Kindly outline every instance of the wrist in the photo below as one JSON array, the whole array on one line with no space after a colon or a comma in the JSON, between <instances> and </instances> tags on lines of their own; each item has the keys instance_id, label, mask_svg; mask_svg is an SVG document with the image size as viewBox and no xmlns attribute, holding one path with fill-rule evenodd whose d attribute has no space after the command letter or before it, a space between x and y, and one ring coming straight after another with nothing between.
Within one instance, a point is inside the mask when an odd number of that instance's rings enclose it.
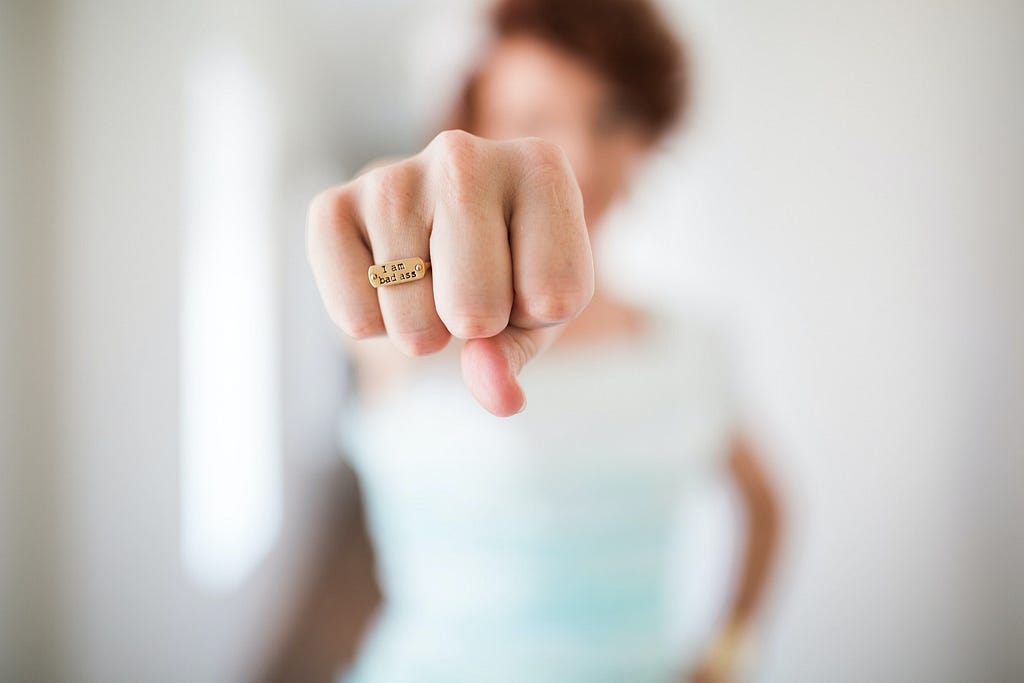
<instances>
[{"instance_id":1,"label":"wrist","mask_svg":"<svg viewBox=\"0 0 1024 683\"><path fill-rule=\"evenodd\" d=\"M732 619L727 622L719 631L710 644L705 661L705 667L715 680L727 681L735 679L747 673L750 669L753 639L752 629L748 620Z\"/></svg>"}]
</instances>

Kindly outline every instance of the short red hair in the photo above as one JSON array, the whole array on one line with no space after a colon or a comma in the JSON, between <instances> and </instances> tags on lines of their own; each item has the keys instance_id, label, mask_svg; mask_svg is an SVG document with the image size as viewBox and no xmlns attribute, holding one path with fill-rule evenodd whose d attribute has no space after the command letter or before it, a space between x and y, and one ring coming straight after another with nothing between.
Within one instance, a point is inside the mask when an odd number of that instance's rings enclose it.
<instances>
[{"instance_id":1,"label":"short red hair","mask_svg":"<svg viewBox=\"0 0 1024 683\"><path fill-rule=\"evenodd\" d=\"M661 137L681 119L690 99L687 57L681 44L667 21L650 0L498 0L491 10L490 21L494 34L499 38L523 35L536 38L581 60L610 84L614 94L614 106L653 138ZM476 75L467 81L455 111L453 126L472 131Z\"/></svg>"}]
</instances>

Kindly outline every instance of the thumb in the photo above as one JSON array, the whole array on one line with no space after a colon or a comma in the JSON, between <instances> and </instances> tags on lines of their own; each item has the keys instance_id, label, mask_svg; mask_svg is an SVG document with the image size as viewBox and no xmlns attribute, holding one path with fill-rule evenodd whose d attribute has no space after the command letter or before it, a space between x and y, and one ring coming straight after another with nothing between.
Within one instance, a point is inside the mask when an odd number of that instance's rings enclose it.
<instances>
[{"instance_id":1,"label":"thumb","mask_svg":"<svg viewBox=\"0 0 1024 683\"><path fill-rule=\"evenodd\" d=\"M461 355L463 378L471 393L481 406L496 416L507 417L522 411L525 407L525 395L516 378L526 364L554 342L562 330L562 325L550 327L527 329L510 326L494 337L467 340L464 344Z\"/></svg>"}]
</instances>

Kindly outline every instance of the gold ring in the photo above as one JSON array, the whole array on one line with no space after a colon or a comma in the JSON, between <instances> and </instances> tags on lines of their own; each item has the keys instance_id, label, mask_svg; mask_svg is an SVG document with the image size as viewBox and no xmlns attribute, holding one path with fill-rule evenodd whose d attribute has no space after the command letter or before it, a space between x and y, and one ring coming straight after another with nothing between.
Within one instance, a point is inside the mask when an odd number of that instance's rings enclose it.
<instances>
[{"instance_id":1,"label":"gold ring","mask_svg":"<svg viewBox=\"0 0 1024 683\"><path fill-rule=\"evenodd\" d=\"M376 288L411 282L424 278L430 267L430 262L418 257L412 257L371 265L368 270L368 277L371 285Z\"/></svg>"}]
</instances>

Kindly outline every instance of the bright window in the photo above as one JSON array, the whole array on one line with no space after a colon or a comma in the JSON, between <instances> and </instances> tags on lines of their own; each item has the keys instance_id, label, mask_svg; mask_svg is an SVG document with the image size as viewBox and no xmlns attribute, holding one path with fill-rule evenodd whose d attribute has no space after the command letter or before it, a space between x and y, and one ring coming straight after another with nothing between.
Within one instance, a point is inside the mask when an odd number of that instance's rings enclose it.
<instances>
[{"instance_id":1,"label":"bright window","mask_svg":"<svg viewBox=\"0 0 1024 683\"><path fill-rule=\"evenodd\" d=\"M181 526L183 561L186 572L199 586L222 592L239 585L270 550L280 529L282 509L281 454L282 434L278 275L272 216L275 120L266 83L241 52L228 50L201 51L186 72L184 99L183 217L181 275Z\"/></svg>"}]
</instances>

